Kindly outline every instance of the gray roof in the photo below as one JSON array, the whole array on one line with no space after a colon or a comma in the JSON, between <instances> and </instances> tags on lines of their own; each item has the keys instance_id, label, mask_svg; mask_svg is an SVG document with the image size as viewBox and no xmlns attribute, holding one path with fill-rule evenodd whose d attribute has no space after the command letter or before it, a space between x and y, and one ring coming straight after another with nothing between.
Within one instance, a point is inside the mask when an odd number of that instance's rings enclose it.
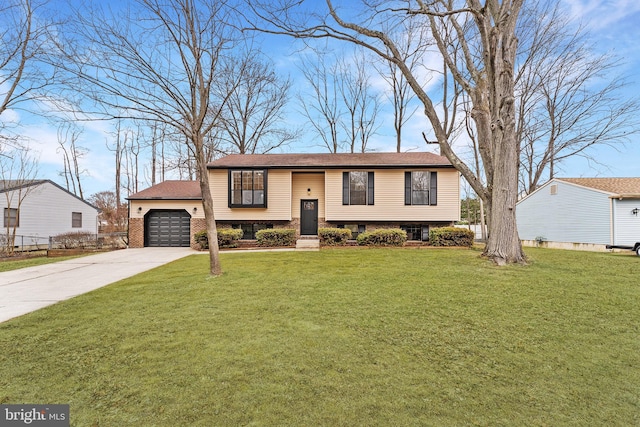
<instances>
[{"instance_id":1,"label":"gray roof","mask_svg":"<svg viewBox=\"0 0 640 427\"><path fill-rule=\"evenodd\" d=\"M202 198L199 182L195 181L167 180L141 191L131 195L126 199L131 200L183 200L187 199L192 200L201 200Z\"/></svg>"},{"instance_id":2,"label":"gray roof","mask_svg":"<svg viewBox=\"0 0 640 427\"><path fill-rule=\"evenodd\" d=\"M5 192L18 190L24 188L40 185L45 183L49 183L54 186L67 193L71 196L83 202L98 211L101 210L95 206L87 201L76 195L54 182L50 180L46 179L32 179L30 180L26 179L24 180L0 180L0 193L5 193Z\"/></svg>"},{"instance_id":3,"label":"gray roof","mask_svg":"<svg viewBox=\"0 0 640 427\"><path fill-rule=\"evenodd\" d=\"M423 152L407 152L405 153L324 153L320 154L308 153L286 154L231 154L208 164L208 169L249 168L297 169L368 168L393 168L416 167L442 167L449 168L453 167L447 158L433 153Z\"/></svg>"}]
</instances>

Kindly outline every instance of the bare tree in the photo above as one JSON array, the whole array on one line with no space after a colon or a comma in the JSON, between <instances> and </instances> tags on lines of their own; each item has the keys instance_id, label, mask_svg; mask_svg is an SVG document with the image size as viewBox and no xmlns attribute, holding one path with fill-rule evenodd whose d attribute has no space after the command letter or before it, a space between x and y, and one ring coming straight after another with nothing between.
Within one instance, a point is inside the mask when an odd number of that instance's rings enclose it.
<instances>
[{"instance_id":1,"label":"bare tree","mask_svg":"<svg viewBox=\"0 0 640 427\"><path fill-rule=\"evenodd\" d=\"M232 69L225 73L229 80L225 82L231 95L225 107L221 127L222 132L221 141L224 145L217 150L243 154L268 153L287 144L299 136L299 130L284 127L284 109L288 101L288 96L291 85L290 79L280 79L273 70L273 64L261 59L258 52L251 50L242 53L234 64ZM245 71L240 73L242 79L238 82L236 77L241 69Z\"/></svg>"},{"instance_id":2,"label":"bare tree","mask_svg":"<svg viewBox=\"0 0 640 427\"><path fill-rule=\"evenodd\" d=\"M525 261L516 226L515 206L517 201L519 150L515 129L514 69L517 47L515 30L523 0L489 0L482 4L480 0L454 1L443 0L404 2L389 8L384 1L364 1L357 16L358 22L348 22L330 0L326 0L326 14L307 16L300 22L292 21L299 1L279 2L277 9L268 2L256 1L250 5L261 21L253 27L258 30L301 38L331 38L362 46L399 67L423 107L441 151L461 173L484 202L489 216L489 238L483 254L499 264ZM433 96L426 92L417 75L407 65L398 43L388 29L407 20L415 20L428 27L446 66L446 72L468 96L472 104L472 116L477 132L484 177L480 176L457 155L444 125L445 119L433 100ZM450 112L455 112L459 106L453 105Z\"/></svg>"},{"instance_id":3,"label":"bare tree","mask_svg":"<svg viewBox=\"0 0 640 427\"><path fill-rule=\"evenodd\" d=\"M43 14L46 1L28 0L4 0L0 6L0 116L8 109L17 108L22 104L38 95L42 95L43 91L54 81L55 69L44 66L42 62L48 51L46 46L51 40L54 23Z\"/></svg>"},{"instance_id":4,"label":"bare tree","mask_svg":"<svg viewBox=\"0 0 640 427\"><path fill-rule=\"evenodd\" d=\"M37 107L29 103L45 99L49 88L57 82L56 68L49 65L47 59L51 42L56 33L56 23L51 19L46 8L48 0L3 0L0 4L0 144L20 149L22 137L13 127L19 126L19 122L6 118L11 111L27 110L32 113L40 111Z\"/></svg>"},{"instance_id":5,"label":"bare tree","mask_svg":"<svg viewBox=\"0 0 640 427\"><path fill-rule=\"evenodd\" d=\"M24 200L36 187L30 185L36 178L38 171L38 160L32 156L32 152L28 146L15 146L9 151L5 151L0 157L0 189L4 195L6 202L6 207L4 213L4 219L5 237L4 242L6 253L14 253L17 230L19 226L20 211Z\"/></svg>"},{"instance_id":6,"label":"bare tree","mask_svg":"<svg viewBox=\"0 0 640 427\"><path fill-rule=\"evenodd\" d=\"M82 187L82 177L89 172L80 166L81 160L88 152L87 148L82 147L77 144L79 138L83 131L71 124L63 124L58 129L58 142L59 146L57 152L61 154L63 158L63 170L59 174L64 177L66 185L66 189L82 199L84 199Z\"/></svg>"},{"instance_id":7,"label":"bare tree","mask_svg":"<svg viewBox=\"0 0 640 427\"><path fill-rule=\"evenodd\" d=\"M300 92L298 97L303 113L315 132L322 141L325 147L332 153L336 153L340 151L339 131L342 113L339 104L339 78L335 64L327 69L325 53L318 61L304 60L300 68L302 74L309 87L309 92Z\"/></svg>"},{"instance_id":8,"label":"bare tree","mask_svg":"<svg viewBox=\"0 0 640 427\"><path fill-rule=\"evenodd\" d=\"M572 26L560 4L534 2L529 5L518 30L520 45L518 62L522 64L516 76L517 138L521 141L520 170L520 185L524 192L529 193L535 190L543 180L554 178L559 163L568 158L578 156L590 158L589 148L595 145L612 145L628 141L629 136L640 131L638 116L640 109L637 99L624 98L625 80L615 72L620 60L609 54L593 54L591 47L591 42L584 28Z\"/></svg>"},{"instance_id":9,"label":"bare tree","mask_svg":"<svg viewBox=\"0 0 640 427\"><path fill-rule=\"evenodd\" d=\"M109 233L126 231L127 219L127 207L117 197L115 191L104 191L93 194L89 197L88 201L100 210L100 218L105 223L102 227L101 232Z\"/></svg>"},{"instance_id":10,"label":"bare tree","mask_svg":"<svg viewBox=\"0 0 640 427\"><path fill-rule=\"evenodd\" d=\"M369 137L376 132L378 126L376 121L380 108L380 104L378 96L374 94L370 82L370 77L366 71L367 63L364 55L356 55L350 62L344 57L336 63L339 78L338 87L346 112L347 119L340 122L346 134L347 142L351 153L359 151L365 153Z\"/></svg>"},{"instance_id":11,"label":"bare tree","mask_svg":"<svg viewBox=\"0 0 640 427\"><path fill-rule=\"evenodd\" d=\"M298 98L303 112L315 132L321 139L330 152L335 153L345 150L351 152L365 152L368 141L378 128L377 117L380 110L379 97L374 93L366 67L364 56L351 58L336 58L324 52L317 52L320 57L319 61L304 60L301 71L310 90L299 93Z\"/></svg>"},{"instance_id":12,"label":"bare tree","mask_svg":"<svg viewBox=\"0 0 640 427\"><path fill-rule=\"evenodd\" d=\"M66 54L66 60L60 64L87 84L83 88L84 94L92 97L97 104L103 107L105 116L150 120L165 124L181 135L196 164L210 245L210 275L222 274L218 251L216 224L207 168L205 146L206 137L219 122L222 109L233 92L220 82L221 72L226 70L229 50L234 45L237 27L233 25L235 18L228 2L216 0L140 0L135 9L124 9L115 16L105 14L103 10L76 11L75 26L67 33L81 42L74 45L83 51L69 50L70 44L59 45Z\"/></svg>"},{"instance_id":13,"label":"bare tree","mask_svg":"<svg viewBox=\"0 0 640 427\"><path fill-rule=\"evenodd\" d=\"M402 150L402 131L407 122L416 113L417 107L411 109L410 105L415 96L412 91L408 81L398 66L393 62L380 58L379 64L374 65L379 74L388 84L391 90L387 97L393 108L394 120L394 128L396 136L396 150L399 154ZM412 73L416 73L416 67L427 53L425 49L431 45L425 40L426 34L425 28L412 21L402 22L400 32L405 35L397 44L398 51L407 67Z\"/></svg>"}]
</instances>

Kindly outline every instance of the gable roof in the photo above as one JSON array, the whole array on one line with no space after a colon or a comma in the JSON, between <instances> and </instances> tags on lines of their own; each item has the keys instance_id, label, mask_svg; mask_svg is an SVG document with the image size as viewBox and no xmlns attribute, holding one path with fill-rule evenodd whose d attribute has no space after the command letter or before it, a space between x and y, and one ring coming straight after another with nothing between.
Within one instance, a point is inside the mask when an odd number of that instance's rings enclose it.
<instances>
[{"instance_id":1,"label":"gable roof","mask_svg":"<svg viewBox=\"0 0 640 427\"><path fill-rule=\"evenodd\" d=\"M199 181L167 180L141 191L127 197L127 200L149 200L153 199L160 200L201 200L202 198Z\"/></svg>"},{"instance_id":2,"label":"gable roof","mask_svg":"<svg viewBox=\"0 0 640 427\"><path fill-rule=\"evenodd\" d=\"M3 193L9 191L17 190L23 188L39 185L43 183L48 182L54 183L50 181L41 179L37 180L33 179L31 180L0 180L0 193Z\"/></svg>"},{"instance_id":3,"label":"gable roof","mask_svg":"<svg viewBox=\"0 0 640 427\"><path fill-rule=\"evenodd\" d=\"M558 178L557 180L609 193L612 197L621 198L633 198L640 197L640 178Z\"/></svg>"},{"instance_id":4,"label":"gable roof","mask_svg":"<svg viewBox=\"0 0 640 427\"><path fill-rule=\"evenodd\" d=\"M426 152L408 152L404 153L327 153L317 154L309 153L287 154L231 154L208 164L208 169L247 168L300 169L363 168L391 168L414 167L453 167L446 157Z\"/></svg>"},{"instance_id":5,"label":"gable roof","mask_svg":"<svg viewBox=\"0 0 640 427\"><path fill-rule=\"evenodd\" d=\"M97 211L100 211L100 209L87 201L69 191L58 184L48 179L33 179L31 180L0 180L0 194L11 191L15 191L24 188L41 185L47 183L48 183L86 204Z\"/></svg>"}]
</instances>

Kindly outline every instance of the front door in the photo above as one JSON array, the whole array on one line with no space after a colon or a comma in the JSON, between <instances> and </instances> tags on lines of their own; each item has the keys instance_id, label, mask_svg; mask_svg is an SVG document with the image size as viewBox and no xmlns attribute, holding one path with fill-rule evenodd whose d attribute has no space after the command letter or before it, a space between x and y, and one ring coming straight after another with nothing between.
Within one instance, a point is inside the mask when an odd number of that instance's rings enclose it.
<instances>
[{"instance_id":1,"label":"front door","mask_svg":"<svg viewBox=\"0 0 640 427\"><path fill-rule=\"evenodd\" d=\"M313 200L301 200L301 224L300 235L317 235L318 229L318 200L317 199Z\"/></svg>"}]
</instances>

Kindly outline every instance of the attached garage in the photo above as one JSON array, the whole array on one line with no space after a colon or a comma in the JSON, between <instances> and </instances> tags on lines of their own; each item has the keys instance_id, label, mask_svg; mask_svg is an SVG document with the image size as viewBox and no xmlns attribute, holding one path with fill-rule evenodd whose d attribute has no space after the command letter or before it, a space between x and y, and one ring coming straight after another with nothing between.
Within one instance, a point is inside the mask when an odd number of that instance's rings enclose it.
<instances>
[{"instance_id":1,"label":"attached garage","mask_svg":"<svg viewBox=\"0 0 640 427\"><path fill-rule=\"evenodd\" d=\"M145 241L145 246L150 247L189 247L190 243L191 215L184 210L150 210L145 217L145 228L146 232Z\"/></svg>"},{"instance_id":2,"label":"attached garage","mask_svg":"<svg viewBox=\"0 0 640 427\"><path fill-rule=\"evenodd\" d=\"M206 223L202 203L202 198L198 181L164 181L140 192L129 196L129 247L133 248L152 247L189 247L198 248L193 238L194 234L206 229Z\"/></svg>"}]
</instances>

